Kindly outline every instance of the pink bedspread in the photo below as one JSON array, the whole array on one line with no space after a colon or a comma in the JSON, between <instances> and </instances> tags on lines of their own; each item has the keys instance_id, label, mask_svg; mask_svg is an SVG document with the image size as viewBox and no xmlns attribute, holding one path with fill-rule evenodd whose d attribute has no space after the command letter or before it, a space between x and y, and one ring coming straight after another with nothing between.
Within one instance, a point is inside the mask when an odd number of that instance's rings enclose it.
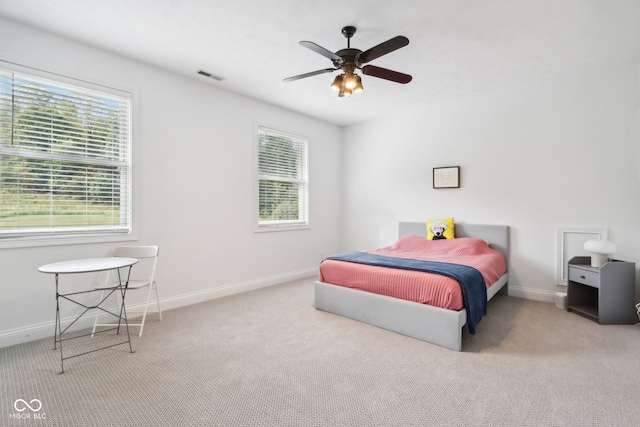
<instances>
[{"instance_id":1,"label":"pink bedspread","mask_svg":"<svg viewBox=\"0 0 640 427\"><path fill-rule=\"evenodd\" d=\"M464 307L463 298L460 286L456 280L436 274L366 265L332 260L326 260L321 263L319 277L320 281L384 295L459 311ZM385 256L454 263L473 267L480 271L488 287L497 281L506 271L506 263L501 251L490 248L484 240L472 238L458 238L450 240L441 240L429 241L422 237L414 236L405 236L397 241L394 245L366 252Z\"/></svg>"}]
</instances>

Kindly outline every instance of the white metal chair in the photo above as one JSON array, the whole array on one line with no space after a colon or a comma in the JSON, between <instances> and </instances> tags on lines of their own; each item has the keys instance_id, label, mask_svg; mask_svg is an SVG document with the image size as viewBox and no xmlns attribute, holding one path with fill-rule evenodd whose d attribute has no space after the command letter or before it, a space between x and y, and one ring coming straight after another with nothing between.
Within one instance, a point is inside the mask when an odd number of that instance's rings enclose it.
<instances>
[{"instance_id":1,"label":"white metal chair","mask_svg":"<svg viewBox=\"0 0 640 427\"><path fill-rule=\"evenodd\" d=\"M127 293L140 289L148 288L146 301L144 306L144 310L131 311L127 310L127 318L132 313L143 313L140 323L128 323L129 326L140 326L139 336L141 337L148 310L151 300L151 294L155 289L155 297L157 305L157 312L161 321L162 316L156 281L155 278L155 273L159 251L159 246L126 246L115 248L114 257L127 257L142 260L148 259L148 263L151 267L150 275L143 279L137 279L129 280L127 289ZM95 287L96 290L101 290L100 302L103 300L105 292L112 290L115 282L117 284L113 275L116 272L112 270L108 272L104 285ZM99 323L100 310L98 310L95 318L92 335L94 335L98 326L114 326L114 323ZM138 272L135 265L132 270L132 274L137 277Z\"/></svg>"}]
</instances>

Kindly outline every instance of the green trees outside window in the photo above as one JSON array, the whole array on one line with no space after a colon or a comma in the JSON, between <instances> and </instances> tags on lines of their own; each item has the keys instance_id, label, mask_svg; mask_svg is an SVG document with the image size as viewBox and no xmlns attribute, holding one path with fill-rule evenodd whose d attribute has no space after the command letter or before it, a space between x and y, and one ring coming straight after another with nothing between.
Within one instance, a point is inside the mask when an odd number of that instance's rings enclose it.
<instances>
[{"instance_id":1,"label":"green trees outside window","mask_svg":"<svg viewBox=\"0 0 640 427\"><path fill-rule=\"evenodd\" d=\"M0 237L16 237L37 234L130 231L130 167L130 98L99 92L0 69Z\"/></svg>"},{"instance_id":2,"label":"green trees outside window","mask_svg":"<svg viewBox=\"0 0 640 427\"><path fill-rule=\"evenodd\" d=\"M258 224L262 227L272 227L308 225L308 145L305 139L263 127L258 129Z\"/></svg>"}]
</instances>

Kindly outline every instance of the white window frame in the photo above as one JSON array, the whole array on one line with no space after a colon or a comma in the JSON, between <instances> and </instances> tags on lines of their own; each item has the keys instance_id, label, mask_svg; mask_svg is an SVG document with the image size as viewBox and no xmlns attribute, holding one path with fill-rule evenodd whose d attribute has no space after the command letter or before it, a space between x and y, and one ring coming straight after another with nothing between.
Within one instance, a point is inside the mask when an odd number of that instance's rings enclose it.
<instances>
[{"instance_id":1,"label":"white window frame","mask_svg":"<svg viewBox=\"0 0 640 427\"><path fill-rule=\"evenodd\" d=\"M254 207L255 211L255 226L254 230L257 232L265 232L299 230L310 229L309 188L309 157L310 145L307 137L292 132L280 130L277 127L256 123L254 135L255 135L255 201ZM296 220L272 220L266 221L260 220L260 181L264 179L270 179L279 180L272 177L268 177L260 174L260 162L259 158L260 134L263 130L270 134L292 139L304 144L305 149L304 170L301 176L297 179L291 180L284 179L281 181L295 182L299 182L299 218Z\"/></svg>"},{"instance_id":2,"label":"white window frame","mask_svg":"<svg viewBox=\"0 0 640 427\"><path fill-rule=\"evenodd\" d=\"M97 82L93 79L71 77L68 73L42 69L3 60L0 60L0 68L12 72L18 73L53 82L62 86L71 86L87 90L89 92L96 92L113 95L129 99L130 105L129 111L128 172L129 177L127 185L129 226L121 231L103 230L93 230L65 232L41 233L25 233L4 237L0 235L0 248L27 247L59 245L108 242L129 241L138 239L137 226L137 177L138 173L137 162L137 140L136 133L137 127L134 122L137 116L135 109L137 96L137 90L118 88L109 83Z\"/></svg>"}]
</instances>

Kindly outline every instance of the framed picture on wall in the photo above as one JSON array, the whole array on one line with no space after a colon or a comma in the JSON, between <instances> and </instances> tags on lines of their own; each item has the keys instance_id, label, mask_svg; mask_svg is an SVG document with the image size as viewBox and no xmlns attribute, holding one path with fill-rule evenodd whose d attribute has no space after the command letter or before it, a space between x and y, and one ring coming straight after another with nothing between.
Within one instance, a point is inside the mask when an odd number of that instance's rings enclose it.
<instances>
[{"instance_id":1,"label":"framed picture on wall","mask_svg":"<svg viewBox=\"0 0 640 427\"><path fill-rule=\"evenodd\" d=\"M460 188L460 166L452 166L450 167L443 167L433 168L433 189L450 188Z\"/></svg>"}]
</instances>

